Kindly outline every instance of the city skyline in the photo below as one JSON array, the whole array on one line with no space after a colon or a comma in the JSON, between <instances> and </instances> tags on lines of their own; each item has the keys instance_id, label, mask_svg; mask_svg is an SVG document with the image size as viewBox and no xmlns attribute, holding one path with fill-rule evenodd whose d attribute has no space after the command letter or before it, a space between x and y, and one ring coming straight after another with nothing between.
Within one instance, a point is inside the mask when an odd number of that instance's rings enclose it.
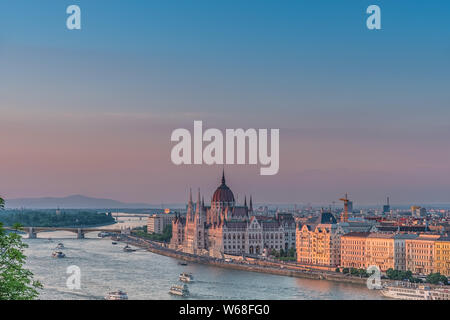
<instances>
[{"instance_id":1,"label":"city skyline","mask_svg":"<svg viewBox=\"0 0 450 320\"><path fill-rule=\"evenodd\" d=\"M263 8L249 3L200 1L190 4L127 2L126 8L117 2L77 1L82 10L83 26L78 32L65 29L65 3L50 0L35 5L23 0L0 6L0 57L4 61L0 78L0 177L0 194L6 198L61 196L80 194L129 202L162 203L185 202L189 186L207 191L215 188L222 166L174 166L170 160L170 133L177 128L190 128L194 120L203 120L207 128L280 128L280 170L276 176L260 177L257 166L225 166L229 182L240 198L250 189L256 202L287 203L331 203L347 192L356 203L383 203L389 194L394 204L448 202L450 167L448 89L450 35L444 8L450 4L434 1L418 4L378 1L382 11L382 30L370 31L365 27L366 9L371 1L349 1L344 4L333 1L279 3L269 0Z\"/></svg>"}]
</instances>

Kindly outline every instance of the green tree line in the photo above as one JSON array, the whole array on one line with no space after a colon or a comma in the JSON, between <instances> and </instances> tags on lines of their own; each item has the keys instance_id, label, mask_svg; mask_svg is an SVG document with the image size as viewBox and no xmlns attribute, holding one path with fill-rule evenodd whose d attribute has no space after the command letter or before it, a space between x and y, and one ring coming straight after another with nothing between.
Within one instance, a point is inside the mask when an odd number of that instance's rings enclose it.
<instances>
[{"instance_id":1,"label":"green tree line","mask_svg":"<svg viewBox=\"0 0 450 320\"><path fill-rule=\"evenodd\" d=\"M147 226L140 227L133 230L133 234L139 237L140 237L154 241L165 242L170 242L172 235L172 225L168 225L163 229L163 233L159 234L155 233L147 233Z\"/></svg>"},{"instance_id":2,"label":"green tree line","mask_svg":"<svg viewBox=\"0 0 450 320\"><path fill-rule=\"evenodd\" d=\"M78 227L113 223L115 221L111 214L101 213L95 211L83 210L85 211L73 210L65 210L56 214L56 211L44 210L5 210L0 213L0 221L5 226L11 226L16 223L19 223L24 226L41 227Z\"/></svg>"}]
</instances>

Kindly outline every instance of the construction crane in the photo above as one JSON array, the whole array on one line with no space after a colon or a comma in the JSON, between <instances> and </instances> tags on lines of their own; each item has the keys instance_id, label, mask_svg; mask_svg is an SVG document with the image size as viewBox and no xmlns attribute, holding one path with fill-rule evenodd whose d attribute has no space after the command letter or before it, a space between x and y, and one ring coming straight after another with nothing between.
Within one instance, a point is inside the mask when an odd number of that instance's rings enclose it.
<instances>
[{"instance_id":1,"label":"construction crane","mask_svg":"<svg viewBox=\"0 0 450 320\"><path fill-rule=\"evenodd\" d=\"M344 210L341 215L341 222L348 222L348 205L349 201L347 193L345 194L345 198L340 198L339 200L344 202Z\"/></svg>"}]
</instances>

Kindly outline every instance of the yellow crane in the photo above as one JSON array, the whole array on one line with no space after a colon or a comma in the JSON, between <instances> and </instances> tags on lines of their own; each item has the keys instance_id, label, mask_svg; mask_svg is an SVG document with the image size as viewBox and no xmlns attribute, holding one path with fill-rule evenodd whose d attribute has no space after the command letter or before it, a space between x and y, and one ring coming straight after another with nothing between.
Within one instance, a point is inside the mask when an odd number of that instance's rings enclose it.
<instances>
[{"instance_id":1,"label":"yellow crane","mask_svg":"<svg viewBox=\"0 0 450 320\"><path fill-rule=\"evenodd\" d=\"M348 204L350 200L348 199L348 195L346 192L345 197L346 198L340 198L339 200L344 202L344 210L341 215L341 222L347 222L349 217L348 216Z\"/></svg>"}]
</instances>

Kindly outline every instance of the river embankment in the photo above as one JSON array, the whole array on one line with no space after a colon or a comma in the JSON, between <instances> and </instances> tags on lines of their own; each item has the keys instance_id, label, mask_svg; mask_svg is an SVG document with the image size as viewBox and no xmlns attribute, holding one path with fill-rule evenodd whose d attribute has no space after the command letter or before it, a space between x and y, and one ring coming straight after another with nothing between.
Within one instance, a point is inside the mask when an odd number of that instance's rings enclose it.
<instances>
[{"instance_id":1,"label":"river embankment","mask_svg":"<svg viewBox=\"0 0 450 320\"><path fill-rule=\"evenodd\" d=\"M333 272L317 270L308 270L296 268L281 263L277 266L274 262L266 263L263 261L257 263L251 262L228 262L222 259L217 259L209 257L193 255L167 248L153 241L129 235L121 235L120 240L130 245L133 245L147 250L153 253L170 257L184 261L210 265L223 268L247 271L302 278L343 282L355 284L366 285L368 279L341 274L337 272Z\"/></svg>"}]
</instances>

